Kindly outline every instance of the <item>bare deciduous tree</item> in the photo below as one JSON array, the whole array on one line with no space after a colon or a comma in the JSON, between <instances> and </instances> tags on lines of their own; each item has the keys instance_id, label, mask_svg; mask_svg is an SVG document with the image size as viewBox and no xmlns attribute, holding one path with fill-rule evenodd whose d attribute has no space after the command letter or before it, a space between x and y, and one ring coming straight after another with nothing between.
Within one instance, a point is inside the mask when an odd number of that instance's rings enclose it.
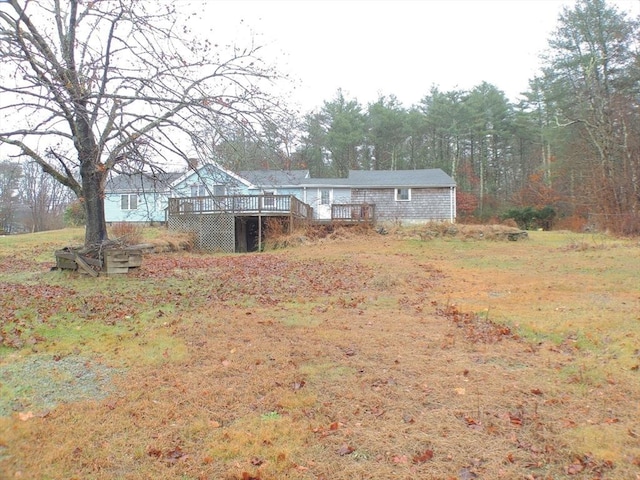
<instances>
[{"instance_id":1,"label":"bare deciduous tree","mask_svg":"<svg viewBox=\"0 0 640 480\"><path fill-rule=\"evenodd\" d=\"M145 161L155 164L162 158L189 157L198 133L215 126L217 119L223 118L251 131L279 107L276 97L265 93L264 86L277 78L277 73L258 58L259 48L220 47L207 39L198 40L169 3L146 2L142 0L87 1L77 0L6 0L0 4L0 60L3 66L0 81L0 143L13 146L19 154L28 156L59 182L72 190L84 204L87 220L85 245L98 244L108 239L104 211L104 187L109 172L141 159L140 150L145 149Z\"/></svg>"},{"instance_id":2,"label":"bare deciduous tree","mask_svg":"<svg viewBox=\"0 0 640 480\"><path fill-rule=\"evenodd\" d=\"M20 192L21 200L28 209L30 215L24 219L25 227L34 232L62 228L64 208L72 201L70 190L54 180L51 176L45 173L37 163L30 161L22 166L23 174L20 184Z\"/></svg>"},{"instance_id":3,"label":"bare deciduous tree","mask_svg":"<svg viewBox=\"0 0 640 480\"><path fill-rule=\"evenodd\" d=\"M22 177L22 169L20 164L16 162L2 161L0 164L0 233L12 233L14 226L14 222L17 215L16 209L18 204L18 190L20 181Z\"/></svg>"}]
</instances>

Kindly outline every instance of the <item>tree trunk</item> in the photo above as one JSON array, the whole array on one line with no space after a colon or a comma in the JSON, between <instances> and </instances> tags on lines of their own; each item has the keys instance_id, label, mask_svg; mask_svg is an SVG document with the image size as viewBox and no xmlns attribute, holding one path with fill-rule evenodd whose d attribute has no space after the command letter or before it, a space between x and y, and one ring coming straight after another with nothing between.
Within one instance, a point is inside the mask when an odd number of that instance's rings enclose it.
<instances>
[{"instance_id":1,"label":"tree trunk","mask_svg":"<svg viewBox=\"0 0 640 480\"><path fill-rule=\"evenodd\" d=\"M103 243L108 237L105 218L104 203L104 193L106 174L100 167L102 166L96 159L82 161L80 170L82 181L83 201L86 217L85 247Z\"/></svg>"}]
</instances>

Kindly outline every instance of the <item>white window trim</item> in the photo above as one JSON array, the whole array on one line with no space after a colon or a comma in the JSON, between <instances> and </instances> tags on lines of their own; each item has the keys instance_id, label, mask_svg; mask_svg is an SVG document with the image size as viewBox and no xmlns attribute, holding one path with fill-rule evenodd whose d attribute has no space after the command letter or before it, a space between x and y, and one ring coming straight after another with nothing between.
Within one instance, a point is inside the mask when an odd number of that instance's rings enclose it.
<instances>
[{"instance_id":1,"label":"white window trim","mask_svg":"<svg viewBox=\"0 0 640 480\"><path fill-rule=\"evenodd\" d=\"M121 208L121 210L126 211L131 211L136 210L138 209L139 199L137 194L121 194L120 204ZM122 208L122 201L125 196L127 197L127 208ZM136 206L135 208L131 208L131 197L135 197L135 202Z\"/></svg>"},{"instance_id":2,"label":"white window trim","mask_svg":"<svg viewBox=\"0 0 640 480\"><path fill-rule=\"evenodd\" d=\"M206 187L204 183L194 183L190 185L191 189L190 196L193 197L197 197L206 196L207 192ZM194 195L194 188L195 190L196 195Z\"/></svg>"},{"instance_id":3,"label":"white window trim","mask_svg":"<svg viewBox=\"0 0 640 480\"><path fill-rule=\"evenodd\" d=\"M412 197L411 192L411 188L395 188L394 191L395 201L400 202L410 202ZM408 198L406 199L399 198L399 190L407 190L408 194Z\"/></svg>"}]
</instances>

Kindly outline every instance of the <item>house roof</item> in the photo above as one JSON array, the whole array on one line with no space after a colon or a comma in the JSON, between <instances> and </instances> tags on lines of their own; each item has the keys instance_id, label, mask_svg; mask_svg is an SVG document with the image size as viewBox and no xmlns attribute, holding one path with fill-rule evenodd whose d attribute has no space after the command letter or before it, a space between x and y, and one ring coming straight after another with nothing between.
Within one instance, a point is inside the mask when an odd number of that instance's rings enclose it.
<instances>
[{"instance_id":1,"label":"house roof","mask_svg":"<svg viewBox=\"0 0 640 480\"><path fill-rule=\"evenodd\" d=\"M208 173L217 171L221 172L237 182L251 188L253 186L250 180L223 167L216 162L208 162L194 170L188 170L176 179L174 180L173 184L176 185L188 179L193 176L197 178Z\"/></svg>"},{"instance_id":2,"label":"house roof","mask_svg":"<svg viewBox=\"0 0 640 480\"><path fill-rule=\"evenodd\" d=\"M242 171L237 174L232 173L216 164L209 164L200 168L217 168L239 181L250 187L255 186L263 188L303 187L326 188L338 187L351 188L406 188L453 187L457 184L450 176L440 169L396 170L391 171L373 170L350 170L348 178L310 178L308 170L268 170ZM121 174L110 178L107 184L106 191L119 193L147 191L156 191L160 192L168 190L174 185L194 174L192 170L186 174L173 172L149 174L136 173L132 174Z\"/></svg>"},{"instance_id":3,"label":"house roof","mask_svg":"<svg viewBox=\"0 0 640 480\"><path fill-rule=\"evenodd\" d=\"M246 179L254 185L262 187L271 187L296 186L306 182L309 177L309 170L291 170L287 171L283 170L259 170L257 171L243 171L239 172L239 176Z\"/></svg>"},{"instance_id":4,"label":"house roof","mask_svg":"<svg viewBox=\"0 0 640 480\"><path fill-rule=\"evenodd\" d=\"M304 182L304 186L319 187L324 187L328 188L335 187L350 187L352 183L349 178L309 178Z\"/></svg>"},{"instance_id":5,"label":"house roof","mask_svg":"<svg viewBox=\"0 0 640 480\"><path fill-rule=\"evenodd\" d=\"M109 178L105 188L106 192L138 192L145 191L150 192L154 191L161 192L169 189L170 185L183 174L176 172L157 172L152 174L139 172L128 174L120 174Z\"/></svg>"},{"instance_id":6,"label":"house roof","mask_svg":"<svg viewBox=\"0 0 640 480\"><path fill-rule=\"evenodd\" d=\"M355 188L361 187L380 188L397 188L402 187L406 188L453 187L456 185L455 181L441 169L418 169L416 170L402 170L384 171L380 170L376 171L372 170L349 170L348 185Z\"/></svg>"}]
</instances>

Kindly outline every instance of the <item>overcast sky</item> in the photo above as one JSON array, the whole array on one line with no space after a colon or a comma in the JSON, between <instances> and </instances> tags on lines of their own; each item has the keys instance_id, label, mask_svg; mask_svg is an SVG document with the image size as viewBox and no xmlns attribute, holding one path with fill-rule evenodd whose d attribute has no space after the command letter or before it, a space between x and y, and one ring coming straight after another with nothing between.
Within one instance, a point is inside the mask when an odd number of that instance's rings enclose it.
<instances>
[{"instance_id":1,"label":"overcast sky","mask_svg":"<svg viewBox=\"0 0 640 480\"><path fill-rule=\"evenodd\" d=\"M547 46L547 40L554 29L563 6L573 6L575 1L563 0L456 0L370 1L306 0L290 1L206 0L206 17L215 31L242 38L251 30L259 44L266 46L264 57L276 59L280 70L291 74L301 82L293 97L305 111L320 107L324 101L333 99L337 89L342 88L349 98L356 98L363 104L377 100L379 95L395 94L406 107L418 103L435 84L445 91L457 88L468 89L486 81L503 90L510 100L515 101L539 68L539 56ZM615 0L614 4L636 16L640 10L640 0Z\"/></svg>"}]
</instances>

